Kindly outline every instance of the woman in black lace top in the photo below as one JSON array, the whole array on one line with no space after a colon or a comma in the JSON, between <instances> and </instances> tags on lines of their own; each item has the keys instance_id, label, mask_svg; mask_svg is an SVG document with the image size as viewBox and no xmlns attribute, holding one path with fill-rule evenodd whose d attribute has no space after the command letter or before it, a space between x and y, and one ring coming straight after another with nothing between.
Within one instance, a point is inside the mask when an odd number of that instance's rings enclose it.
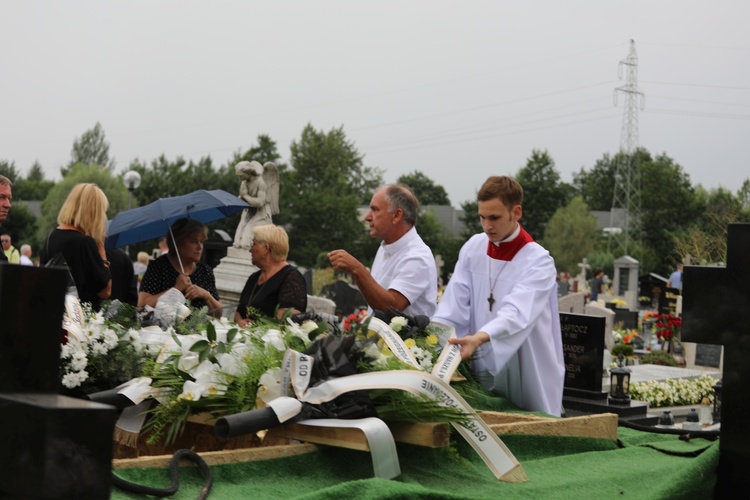
<instances>
[{"instance_id":1,"label":"woman in black lace top","mask_svg":"<svg viewBox=\"0 0 750 500\"><path fill-rule=\"evenodd\" d=\"M253 262L260 270L250 275L241 294L234 319L238 325L245 326L255 318L247 312L249 307L256 309L266 316L280 318L286 310L291 309L294 314L304 312L307 306L307 297L305 280L301 273L286 261L289 249L288 236L282 227L274 225L264 225L254 227L252 245L250 249Z\"/></svg>"}]
</instances>

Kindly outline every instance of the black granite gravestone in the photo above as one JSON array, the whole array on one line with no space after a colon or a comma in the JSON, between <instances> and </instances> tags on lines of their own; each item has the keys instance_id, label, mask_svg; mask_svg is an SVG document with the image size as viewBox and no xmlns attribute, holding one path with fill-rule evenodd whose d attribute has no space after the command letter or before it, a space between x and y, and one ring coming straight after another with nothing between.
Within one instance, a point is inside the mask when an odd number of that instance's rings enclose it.
<instances>
[{"instance_id":1,"label":"black granite gravestone","mask_svg":"<svg viewBox=\"0 0 750 500\"><path fill-rule=\"evenodd\" d=\"M668 279L655 273L651 273L639 277L639 297L647 297L650 299L650 303L655 307L657 306L661 296L666 286Z\"/></svg>"},{"instance_id":2,"label":"black granite gravestone","mask_svg":"<svg viewBox=\"0 0 750 500\"><path fill-rule=\"evenodd\" d=\"M717 368L721 367L721 360L722 346L720 345L704 344L696 344L695 365Z\"/></svg>"},{"instance_id":3,"label":"black granite gravestone","mask_svg":"<svg viewBox=\"0 0 750 500\"><path fill-rule=\"evenodd\" d=\"M630 310L618 307L611 308L615 312L615 316L613 322L615 328L632 329L637 329L638 325L639 315L637 311L630 311Z\"/></svg>"},{"instance_id":4,"label":"black granite gravestone","mask_svg":"<svg viewBox=\"0 0 750 500\"><path fill-rule=\"evenodd\" d=\"M750 462L750 429L747 424L750 413L750 336L750 224L729 224L728 231L726 267L685 266L683 273L683 307L682 340L710 344L720 344L724 346L724 363L723 367L720 452L716 498L725 498L736 492L747 491L750 487L750 476L747 472L747 466Z\"/></svg>"},{"instance_id":5,"label":"black granite gravestone","mask_svg":"<svg viewBox=\"0 0 750 500\"><path fill-rule=\"evenodd\" d=\"M308 268L298 268L302 274L305 280L306 286L306 292L309 296L313 294L313 282L314 274L312 269Z\"/></svg>"},{"instance_id":6,"label":"black granite gravestone","mask_svg":"<svg viewBox=\"0 0 750 500\"><path fill-rule=\"evenodd\" d=\"M578 391L587 391L593 399L602 399L602 368L604 348L604 340L606 321L605 317L568 313L560 313L561 330L563 341L563 352L566 370L564 389L567 394L581 393Z\"/></svg>"},{"instance_id":7,"label":"black granite gravestone","mask_svg":"<svg viewBox=\"0 0 750 500\"><path fill-rule=\"evenodd\" d=\"M680 295L680 290L675 288L665 288L659 299L658 313L668 315L677 316L677 302Z\"/></svg>"},{"instance_id":8,"label":"black granite gravestone","mask_svg":"<svg viewBox=\"0 0 750 500\"><path fill-rule=\"evenodd\" d=\"M108 498L111 491L112 440L116 411L114 407L58 395L59 379L59 359L65 294L68 274L66 269L0 264L0 423L0 498Z\"/></svg>"},{"instance_id":9,"label":"black granite gravestone","mask_svg":"<svg viewBox=\"0 0 750 500\"><path fill-rule=\"evenodd\" d=\"M367 304L364 298L358 288L343 280L339 280L324 286L322 290L322 295L336 302L336 314L339 316L347 316L352 313L361 309L359 308L367 308Z\"/></svg>"},{"instance_id":10,"label":"black granite gravestone","mask_svg":"<svg viewBox=\"0 0 750 500\"><path fill-rule=\"evenodd\" d=\"M602 391L604 344L606 321L605 317L567 313L560 313L560 318L564 358L566 369L566 376L564 386L563 407L568 411L587 413L616 413L620 418L637 419L646 419L647 405L641 402L633 402L621 405L609 404L608 393Z\"/></svg>"},{"instance_id":11,"label":"black granite gravestone","mask_svg":"<svg viewBox=\"0 0 750 500\"><path fill-rule=\"evenodd\" d=\"M57 393L59 386L59 374L57 370L59 363L62 335L63 299L67 283L67 270L21 266L0 265L0 350L0 392L38 392Z\"/></svg>"}]
</instances>

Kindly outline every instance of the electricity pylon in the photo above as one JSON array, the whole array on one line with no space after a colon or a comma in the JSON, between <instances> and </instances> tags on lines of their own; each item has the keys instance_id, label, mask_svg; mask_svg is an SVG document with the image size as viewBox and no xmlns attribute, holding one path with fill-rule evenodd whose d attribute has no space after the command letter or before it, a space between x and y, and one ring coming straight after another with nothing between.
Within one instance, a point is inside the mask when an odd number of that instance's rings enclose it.
<instances>
[{"instance_id":1,"label":"electricity pylon","mask_svg":"<svg viewBox=\"0 0 750 500\"><path fill-rule=\"evenodd\" d=\"M635 42L631 39L629 54L618 66L620 80L625 69L625 85L616 88L614 92L614 102L616 107L619 93L624 94L625 103L622 125L620 154L615 156L616 161L615 182L612 206L610 214L610 228L621 226L622 232L610 232L609 241L609 251L614 253L616 244L623 254L627 254L630 242L639 243L641 239L641 193L640 172L636 156L638 145L638 111L643 109L645 97L637 84L637 57ZM618 214L624 216L624 220L618 220Z\"/></svg>"}]
</instances>

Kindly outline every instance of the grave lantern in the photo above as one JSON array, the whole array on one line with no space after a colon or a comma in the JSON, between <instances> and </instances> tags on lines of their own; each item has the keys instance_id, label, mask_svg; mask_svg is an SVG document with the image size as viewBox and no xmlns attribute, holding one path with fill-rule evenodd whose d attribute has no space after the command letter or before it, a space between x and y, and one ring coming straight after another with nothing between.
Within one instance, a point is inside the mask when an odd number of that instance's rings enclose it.
<instances>
[{"instance_id":1,"label":"grave lantern","mask_svg":"<svg viewBox=\"0 0 750 500\"><path fill-rule=\"evenodd\" d=\"M629 389L630 376L631 370L623 367L623 363L624 357L621 353L618 357L618 366L610 369L610 394L608 399L610 404L625 405L630 404Z\"/></svg>"},{"instance_id":2,"label":"grave lantern","mask_svg":"<svg viewBox=\"0 0 750 500\"><path fill-rule=\"evenodd\" d=\"M712 416L714 424L721 422L722 388L722 381L720 380L713 386L714 392L714 397L713 412Z\"/></svg>"}]
</instances>

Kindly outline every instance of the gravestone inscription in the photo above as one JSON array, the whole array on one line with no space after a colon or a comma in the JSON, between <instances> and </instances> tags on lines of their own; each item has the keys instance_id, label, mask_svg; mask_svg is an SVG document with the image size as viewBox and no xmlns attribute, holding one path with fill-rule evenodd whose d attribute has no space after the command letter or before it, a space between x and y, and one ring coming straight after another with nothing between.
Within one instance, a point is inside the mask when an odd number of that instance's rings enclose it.
<instances>
[{"instance_id":1,"label":"gravestone inscription","mask_svg":"<svg viewBox=\"0 0 750 500\"><path fill-rule=\"evenodd\" d=\"M722 346L718 345L704 344L696 344L695 364L700 366L713 367L717 368L720 367L721 363Z\"/></svg>"},{"instance_id":2,"label":"gravestone inscription","mask_svg":"<svg viewBox=\"0 0 750 500\"><path fill-rule=\"evenodd\" d=\"M677 308L678 298L680 295L680 290L675 288L665 288L659 299L659 313L675 316L677 315Z\"/></svg>"},{"instance_id":3,"label":"gravestone inscription","mask_svg":"<svg viewBox=\"0 0 750 500\"><path fill-rule=\"evenodd\" d=\"M566 372L564 385L566 393L574 393L578 391L588 391L594 393L602 393L602 363L604 348L604 336L606 319L602 317L568 313L560 313L563 350Z\"/></svg>"}]
</instances>

